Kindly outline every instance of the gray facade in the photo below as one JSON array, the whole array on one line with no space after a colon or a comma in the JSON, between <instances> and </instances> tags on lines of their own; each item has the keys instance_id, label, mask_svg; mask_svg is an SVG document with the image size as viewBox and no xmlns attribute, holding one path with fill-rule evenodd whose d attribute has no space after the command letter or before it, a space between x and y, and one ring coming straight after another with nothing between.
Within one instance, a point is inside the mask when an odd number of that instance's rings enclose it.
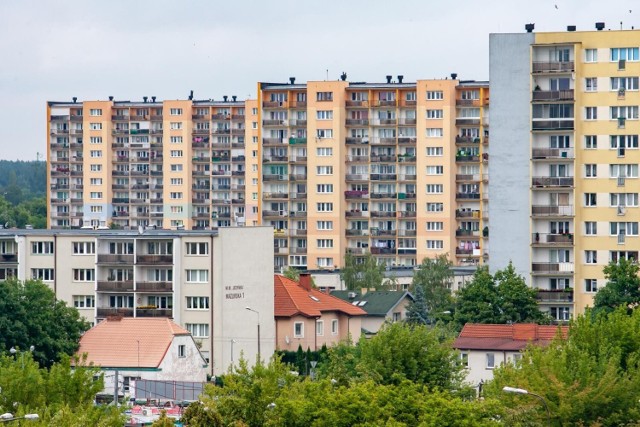
<instances>
[{"instance_id":1,"label":"gray facade","mask_svg":"<svg viewBox=\"0 0 640 427\"><path fill-rule=\"evenodd\" d=\"M489 185L489 195L491 202L489 208L491 244L489 250L490 269L494 271L503 268L512 260L515 270L530 282L530 205L529 201L530 175L530 101L531 97L530 78L530 48L535 39L532 33L522 34L490 34L490 41L491 141L489 145L489 155L493 165Z\"/></svg>"}]
</instances>

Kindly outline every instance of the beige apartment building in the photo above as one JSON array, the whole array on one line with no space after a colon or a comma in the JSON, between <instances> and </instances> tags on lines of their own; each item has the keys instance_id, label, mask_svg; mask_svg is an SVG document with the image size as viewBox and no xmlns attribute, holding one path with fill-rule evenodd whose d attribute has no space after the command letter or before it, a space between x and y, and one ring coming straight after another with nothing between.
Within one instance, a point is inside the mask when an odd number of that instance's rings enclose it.
<instances>
[{"instance_id":1,"label":"beige apartment building","mask_svg":"<svg viewBox=\"0 0 640 427\"><path fill-rule=\"evenodd\" d=\"M489 82L460 81L455 78L406 83L401 76L387 76L385 83L348 82L345 75L339 80L296 84L293 78L287 83L258 83L258 100L238 101L235 96L222 101L198 100L159 101L145 97L143 102L118 101L48 102L47 112L49 228L115 228L129 230L145 228L208 230L231 226L271 225L274 229L274 267L277 272L287 265L312 270L339 269L347 252L358 258L370 252L386 266L415 266L424 258L447 253L457 266L485 264L488 256L488 123Z\"/></svg>"},{"instance_id":2,"label":"beige apartment building","mask_svg":"<svg viewBox=\"0 0 640 427\"><path fill-rule=\"evenodd\" d=\"M261 356L267 360L274 351L275 334L272 259L272 230L267 227L228 227L213 231L187 231L147 230L142 232L115 230L0 230L0 281L12 276L22 279L40 279L54 291L57 298L78 309L82 317L94 324L111 316L136 317L167 317L189 330L201 347L201 351L210 364L211 372L217 374L225 372L235 356L236 364L242 351L246 359L253 362L258 352L257 323L261 326L260 345ZM250 307L257 316L248 313L246 307ZM247 268L247 259L251 259L251 268Z\"/></svg>"}]
</instances>

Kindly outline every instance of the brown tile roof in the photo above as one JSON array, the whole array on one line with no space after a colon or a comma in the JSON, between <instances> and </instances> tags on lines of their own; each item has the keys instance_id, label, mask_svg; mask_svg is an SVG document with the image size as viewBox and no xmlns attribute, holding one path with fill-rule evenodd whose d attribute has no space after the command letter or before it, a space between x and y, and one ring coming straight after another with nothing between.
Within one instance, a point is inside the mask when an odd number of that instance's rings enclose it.
<instances>
[{"instance_id":1,"label":"brown tile roof","mask_svg":"<svg viewBox=\"0 0 640 427\"><path fill-rule=\"evenodd\" d=\"M462 350L466 349L471 350L519 351L525 348L530 343L538 345L546 345L555 337L559 328L564 339L567 337L568 327L564 326L543 325L531 324L513 324L509 325L497 324L472 324L468 323L463 328L458 337L454 342L453 347Z\"/></svg>"},{"instance_id":2,"label":"brown tile roof","mask_svg":"<svg viewBox=\"0 0 640 427\"><path fill-rule=\"evenodd\" d=\"M275 311L275 317L291 317L297 315L302 315L308 317L320 317L322 312L337 311L352 316L366 315L365 311L338 298L311 288L311 289L306 288L302 285L281 275L274 275Z\"/></svg>"},{"instance_id":3,"label":"brown tile roof","mask_svg":"<svg viewBox=\"0 0 640 427\"><path fill-rule=\"evenodd\" d=\"M167 318L123 318L119 320L109 319L102 321L85 333L81 339L78 354L87 353L88 357L87 361L103 367L126 367L157 368L163 359L174 337L178 335L190 335L189 332Z\"/></svg>"}]
</instances>

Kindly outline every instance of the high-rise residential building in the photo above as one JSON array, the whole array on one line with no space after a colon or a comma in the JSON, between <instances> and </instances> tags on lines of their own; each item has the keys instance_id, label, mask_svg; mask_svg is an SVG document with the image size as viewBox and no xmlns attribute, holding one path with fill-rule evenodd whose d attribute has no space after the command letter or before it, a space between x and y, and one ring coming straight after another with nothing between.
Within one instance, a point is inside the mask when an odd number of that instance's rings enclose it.
<instances>
[{"instance_id":1,"label":"high-rise residential building","mask_svg":"<svg viewBox=\"0 0 640 427\"><path fill-rule=\"evenodd\" d=\"M388 75L385 83L347 82L345 74L341 80L297 83L258 83L258 100L237 101L235 97L221 101L201 100L156 101L155 96L142 102L119 101L49 102L47 127L49 172L49 228L122 228L207 229L230 226L270 225L274 227L275 270L290 266L313 270L339 268L347 252L360 259L369 251L380 262L390 266L415 266L424 258L448 253L456 265L478 265L487 261L488 251L488 82L460 81L455 78L409 82Z\"/></svg>"},{"instance_id":2,"label":"high-rise residential building","mask_svg":"<svg viewBox=\"0 0 640 427\"><path fill-rule=\"evenodd\" d=\"M275 338L271 229L266 227L239 227L207 231L146 230L142 232L119 230L0 230L0 281L13 276L21 280L40 279L53 290L57 298L78 309L81 316L93 323L112 317L169 317L192 333L206 359L210 362L211 373L223 374L234 359L234 343L236 364L242 351L247 360L253 361L258 351L267 360L274 350ZM247 268L247 259L251 260L251 268ZM258 323L262 332L258 336Z\"/></svg>"},{"instance_id":3,"label":"high-rise residential building","mask_svg":"<svg viewBox=\"0 0 640 427\"><path fill-rule=\"evenodd\" d=\"M527 34L492 34L490 38L490 82L492 102L492 136L490 150L493 166L490 186L492 227L490 252L492 269L502 268L511 260L518 271L529 279L532 287L538 289L540 302L556 320L568 320L574 312L579 313L593 303L593 294L606 283L602 267L621 258L638 259L640 244L638 237L638 120L640 60L640 31L603 31L605 23L597 23L595 31L576 31L575 25L568 27L566 32L535 33L531 24L527 26Z\"/></svg>"}]
</instances>

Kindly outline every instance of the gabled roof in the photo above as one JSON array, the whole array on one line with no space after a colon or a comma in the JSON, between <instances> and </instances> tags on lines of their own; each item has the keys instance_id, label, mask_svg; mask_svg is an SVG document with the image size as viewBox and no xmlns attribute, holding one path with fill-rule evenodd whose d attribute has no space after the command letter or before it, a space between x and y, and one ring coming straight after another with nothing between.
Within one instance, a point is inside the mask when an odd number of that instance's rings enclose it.
<instances>
[{"instance_id":1,"label":"gabled roof","mask_svg":"<svg viewBox=\"0 0 640 427\"><path fill-rule=\"evenodd\" d=\"M524 349L530 343L536 345L546 345L555 338L560 329L562 337L566 339L568 331L568 327L564 326L544 325L539 325L531 323L506 325L504 324L474 324L468 323L463 328L458 337L454 342L453 347L462 350L485 350L508 351L518 351Z\"/></svg>"},{"instance_id":2,"label":"gabled roof","mask_svg":"<svg viewBox=\"0 0 640 427\"><path fill-rule=\"evenodd\" d=\"M366 312L368 316L385 316L394 308L406 297L413 300L413 296L409 292L403 291L374 291L366 292L363 296L361 292L353 291L332 291L331 295L336 297L353 305L361 308Z\"/></svg>"},{"instance_id":3,"label":"gabled roof","mask_svg":"<svg viewBox=\"0 0 640 427\"><path fill-rule=\"evenodd\" d=\"M78 354L87 353L88 357L87 362L93 362L94 365L103 367L134 368L157 368L161 363L175 336L191 334L168 318L125 318L118 319L108 319L99 323L84 334L81 339Z\"/></svg>"},{"instance_id":4,"label":"gabled roof","mask_svg":"<svg viewBox=\"0 0 640 427\"><path fill-rule=\"evenodd\" d=\"M308 317L320 317L323 312L329 312L334 311L341 312L350 316L357 316L366 315L365 311L329 294L321 292L312 288L306 288L302 285L281 275L274 275L275 311L274 312L275 317L291 317L296 315L300 315Z\"/></svg>"}]
</instances>

